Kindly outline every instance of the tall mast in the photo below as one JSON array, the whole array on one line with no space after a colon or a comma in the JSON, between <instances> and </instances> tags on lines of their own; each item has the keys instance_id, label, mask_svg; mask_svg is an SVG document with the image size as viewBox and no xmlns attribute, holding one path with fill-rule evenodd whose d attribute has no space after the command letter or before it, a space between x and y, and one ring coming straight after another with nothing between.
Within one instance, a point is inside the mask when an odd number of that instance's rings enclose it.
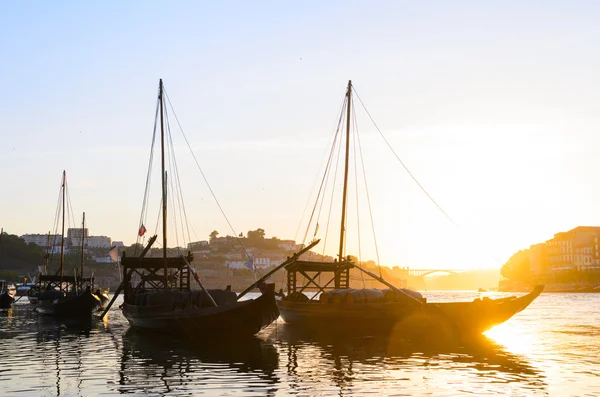
<instances>
[{"instance_id":1,"label":"tall mast","mask_svg":"<svg viewBox=\"0 0 600 397\"><path fill-rule=\"evenodd\" d=\"M346 97L347 95L347 114L346 137L346 143L344 179L343 191L342 206L341 226L340 233L340 240L338 260L341 262L343 259L343 255L345 236L345 222L346 212L347 190L348 179L349 161L350 130L351 116L351 100L352 84L350 79L348 85L347 92Z\"/></svg>"},{"instance_id":2,"label":"tall mast","mask_svg":"<svg viewBox=\"0 0 600 397\"><path fill-rule=\"evenodd\" d=\"M50 242L50 234L51 232L49 230L48 234L47 243L47 247L48 247L46 252L44 266L44 274L49 274L47 273L48 261L51 249Z\"/></svg>"},{"instance_id":3,"label":"tall mast","mask_svg":"<svg viewBox=\"0 0 600 397\"><path fill-rule=\"evenodd\" d=\"M65 200L66 194L65 196L66 184L66 172L67 171L63 170L62 191L62 221L61 244L61 251L60 264L60 268L61 290L62 288L62 284L64 264L64 239L65 217Z\"/></svg>"},{"instance_id":4,"label":"tall mast","mask_svg":"<svg viewBox=\"0 0 600 397\"><path fill-rule=\"evenodd\" d=\"M167 188L166 181L165 158L164 131L163 102L163 84L162 79L160 79L159 86L160 117L161 131L161 170L162 192L162 197L163 243L164 273L165 280L164 281L165 288L168 282L167 267Z\"/></svg>"},{"instance_id":5,"label":"tall mast","mask_svg":"<svg viewBox=\"0 0 600 397\"><path fill-rule=\"evenodd\" d=\"M85 212L83 212L82 231L81 250L81 262L80 273L79 277L82 278L83 276L84 255L84 250L85 230Z\"/></svg>"}]
</instances>

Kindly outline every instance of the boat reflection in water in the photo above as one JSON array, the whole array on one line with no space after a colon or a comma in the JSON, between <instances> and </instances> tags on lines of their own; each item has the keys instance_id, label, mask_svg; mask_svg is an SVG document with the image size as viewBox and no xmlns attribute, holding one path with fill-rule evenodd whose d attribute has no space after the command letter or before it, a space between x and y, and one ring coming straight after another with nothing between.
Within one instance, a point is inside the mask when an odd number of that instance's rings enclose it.
<instances>
[{"instance_id":1,"label":"boat reflection in water","mask_svg":"<svg viewBox=\"0 0 600 397\"><path fill-rule=\"evenodd\" d=\"M340 395L357 395L376 392L382 395L402 394L409 390L422 390L424 381L433 395L456 395L458 389L478 396L478 389L489 383L507 383L508 391L515 387L519 390L530 388L538 391L545 390L547 386L544 375L524 357L508 352L503 347L484 335L473 335L467 338L410 338L400 333L378 335L354 333L318 333L313 330L291 326L280 321L277 327L268 337L280 346L281 365L286 367L291 389L299 394L317 386L321 390L337 390Z\"/></svg>"},{"instance_id":2,"label":"boat reflection in water","mask_svg":"<svg viewBox=\"0 0 600 397\"><path fill-rule=\"evenodd\" d=\"M216 394L241 392L264 394L269 390L277 390L278 378L276 374L278 367L279 355L272 343L254 337L242 340L232 340L227 343L204 342L187 338L165 338L159 334L130 329L123 336L121 367L119 373L120 393L151 393L159 395L197 389L208 390L214 388Z\"/></svg>"}]
</instances>

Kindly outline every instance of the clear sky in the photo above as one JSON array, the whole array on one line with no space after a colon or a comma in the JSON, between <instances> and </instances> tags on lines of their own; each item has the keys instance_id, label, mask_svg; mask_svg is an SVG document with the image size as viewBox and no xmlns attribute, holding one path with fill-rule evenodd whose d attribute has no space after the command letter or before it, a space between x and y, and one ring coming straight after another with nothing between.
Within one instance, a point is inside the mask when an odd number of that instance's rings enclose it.
<instances>
[{"instance_id":1,"label":"clear sky","mask_svg":"<svg viewBox=\"0 0 600 397\"><path fill-rule=\"evenodd\" d=\"M0 165L2 172L0 225L10 234L45 233L52 229L62 169L67 170L74 213L85 211L90 233L134 243L140 215L159 78L163 79L182 126L213 189L237 233L263 227L268 237L294 238L304 208L332 136L347 81L351 80L387 139L424 186L460 227L455 227L420 192L364 117L360 121L381 262L386 265L447 268L497 267L515 251L579 225L600 225L600 189L597 176L600 169L600 3L591 1L415 2L411 1L179 2L130 1L80 2L5 1L0 4L0 64L2 132L0 136ZM182 144L180 169L188 215L198 239L206 239L212 229L231 234L194 165ZM373 249L363 246L363 259L375 258Z\"/></svg>"}]
</instances>

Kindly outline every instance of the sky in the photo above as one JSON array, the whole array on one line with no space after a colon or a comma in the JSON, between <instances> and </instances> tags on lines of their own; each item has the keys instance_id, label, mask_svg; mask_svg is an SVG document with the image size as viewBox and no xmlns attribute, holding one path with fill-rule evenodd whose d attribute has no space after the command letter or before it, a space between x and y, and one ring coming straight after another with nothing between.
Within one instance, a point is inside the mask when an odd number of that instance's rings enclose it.
<instances>
[{"instance_id":1,"label":"sky","mask_svg":"<svg viewBox=\"0 0 600 397\"><path fill-rule=\"evenodd\" d=\"M348 79L391 146L452 222L427 198L402 167L357 103L356 107L377 245L373 245L369 218L361 215L361 260L378 258L381 265L447 269L497 268L515 252L579 225L600 225L600 187L596 180L600 166L600 52L599 2L510 1L407 1L185 2L132 1L80 2L4 1L0 6L0 79L4 93L0 98L0 167L4 172L0 200L0 225L8 234L45 233L53 229L62 170L66 170L73 213L72 226L77 228L83 211L91 235L105 235L128 244L135 242L140 219L153 128L158 82L161 77L194 155L228 220L223 217L181 135L173 135L188 222L192 225L191 240L205 240L213 229L224 235L263 228L268 237L303 240L302 218L331 143ZM357 221L349 215L347 253L357 255ZM338 226L330 228L324 253L336 254ZM157 211L149 209L147 228L155 231ZM161 196L153 190L150 198L157 206ZM316 237L325 237L324 220Z\"/></svg>"}]
</instances>

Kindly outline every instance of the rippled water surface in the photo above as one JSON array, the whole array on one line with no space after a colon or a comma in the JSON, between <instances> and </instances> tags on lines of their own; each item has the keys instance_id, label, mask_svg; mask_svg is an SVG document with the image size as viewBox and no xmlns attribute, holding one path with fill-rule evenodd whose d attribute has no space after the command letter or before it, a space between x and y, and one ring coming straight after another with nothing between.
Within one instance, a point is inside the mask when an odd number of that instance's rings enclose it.
<instances>
[{"instance_id":1,"label":"rippled water surface","mask_svg":"<svg viewBox=\"0 0 600 397\"><path fill-rule=\"evenodd\" d=\"M220 344L191 339L171 339L131 331L115 304L106 321L87 324L70 324L36 316L29 305L19 302L14 309L0 313L0 396L108 396L126 394L141 396L288 396L354 396L377 395L412 396L499 396L600 396L600 294L547 294L540 296L530 307L507 322L480 337L461 340L440 337L434 340L408 340L400 336L384 337L348 337L311 335L286 325L280 320L249 341L232 341ZM473 292L425 292L430 301L469 300L480 295Z\"/></svg>"}]
</instances>

